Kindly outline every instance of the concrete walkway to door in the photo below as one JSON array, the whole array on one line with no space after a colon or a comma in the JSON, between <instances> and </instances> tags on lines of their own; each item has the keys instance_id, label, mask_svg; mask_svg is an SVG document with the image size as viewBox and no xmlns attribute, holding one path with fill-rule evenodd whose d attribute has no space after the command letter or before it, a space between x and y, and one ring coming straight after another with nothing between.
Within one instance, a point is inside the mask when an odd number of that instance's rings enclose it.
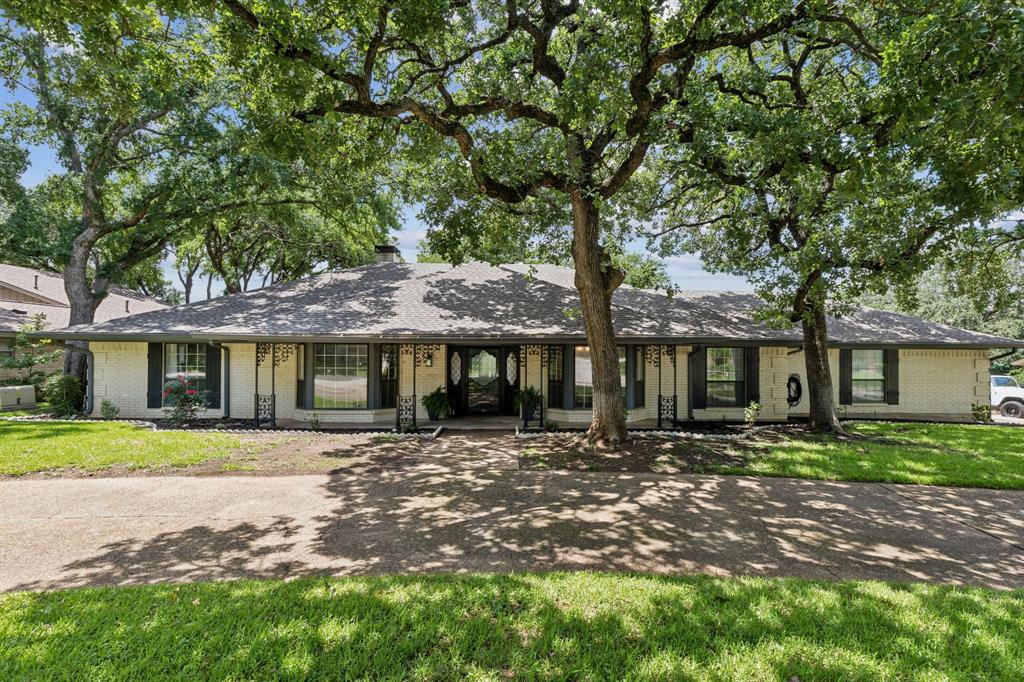
<instances>
[{"instance_id":1,"label":"concrete walkway to door","mask_svg":"<svg viewBox=\"0 0 1024 682\"><path fill-rule=\"evenodd\" d=\"M506 436L477 437L474 449L454 456L450 439L436 441L398 466L381 466L320 475L268 477L150 477L1 481L0 491L0 590L46 589L79 586L309 575L409 572L497 572L572 569L789 576L827 579L870 578L1024 588L1024 492L1015 492L741 477L520 471L508 453Z\"/></svg>"}]
</instances>

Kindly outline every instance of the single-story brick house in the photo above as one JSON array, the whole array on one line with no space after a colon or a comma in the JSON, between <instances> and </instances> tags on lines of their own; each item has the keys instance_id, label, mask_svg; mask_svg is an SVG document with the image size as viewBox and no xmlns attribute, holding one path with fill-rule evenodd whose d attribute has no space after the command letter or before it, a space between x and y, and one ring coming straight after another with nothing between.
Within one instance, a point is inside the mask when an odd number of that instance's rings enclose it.
<instances>
[{"instance_id":1,"label":"single-story brick house","mask_svg":"<svg viewBox=\"0 0 1024 682\"><path fill-rule=\"evenodd\" d=\"M70 317L70 308L62 277L60 273L8 264L0 263L0 358L14 356L13 342L20 329L38 315L44 315L47 330L67 327ZM95 322L101 322L141 312L163 309L166 305L150 297L119 287L112 287L108 295L98 307L95 313ZM0 368L0 379L24 377L24 370L6 369ZM38 367L40 371L49 372L58 370L63 364L58 362Z\"/></svg>"},{"instance_id":2,"label":"single-story brick house","mask_svg":"<svg viewBox=\"0 0 1024 682\"><path fill-rule=\"evenodd\" d=\"M323 424L393 425L427 418L422 396L443 387L457 415L513 415L514 393L527 385L543 393L543 418L565 426L589 422L592 392L590 359L571 269L556 266L400 263L392 246L380 250L378 264L324 274L259 290L49 333L54 338L88 340L92 355L92 411L106 398L119 406L121 416L144 418L161 416L163 382L183 373L195 378L209 395L207 416L261 420L307 420L315 413ZM753 319L760 300L748 293L684 292L671 296L622 286L613 296L615 331L619 340L623 387L629 423L650 425L695 420L740 420L749 401L760 401L762 420L784 420L806 414L806 395L801 397L804 366L799 329L775 330ZM844 416L966 419L973 404L989 402L989 349L1019 346L1022 342L954 328L888 312L860 309L847 317L829 320L836 399Z\"/></svg>"}]
</instances>

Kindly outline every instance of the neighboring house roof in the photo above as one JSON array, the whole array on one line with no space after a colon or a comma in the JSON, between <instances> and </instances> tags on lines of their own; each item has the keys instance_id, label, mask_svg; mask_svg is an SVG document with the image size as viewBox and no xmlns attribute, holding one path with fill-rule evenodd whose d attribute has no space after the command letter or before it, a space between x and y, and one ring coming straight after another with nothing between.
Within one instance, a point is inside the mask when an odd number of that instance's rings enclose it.
<instances>
[{"instance_id":1,"label":"neighboring house roof","mask_svg":"<svg viewBox=\"0 0 1024 682\"><path fill-rule=\"evenodd\" d=\"M383 339L432 341L541 338L570 341L586 339L571 269L556 266L515 264L499 266L472 263L456 267L438 264L383 263L323 274L257 290L49 333L51 337L103 340L269 340L288 341L341 338L365 340ZM753 318L762 303L754 294L719 292L684 292L671 296L622 286L613 295L613 321L619 339L699 343L722 342L800 344L802 337L799 328L776 330ZM829 337L834 344L923 346L1010 347L1024 342L963 330L894 313L859 308L845 319L829 319Z\"/></svg>"},{"instance_id":2,"label":"neighboring house roof","mask_svg":"<svg viewBox=\"0 0 1024 682\"><path fill-rule=\"evenodd\" d=\"M19 293L24 301L4 300L4 296L0 295L0 334L14 334L37 314L45 314L47 330L66 327L69 322L70 309L61 274L47 271L0 263L0 289L6 288ZM114 286L95 311L95 322L103 322L133 314L165 309L166 305L152 298L130 290Z\"/></svg>"}]
</instances>

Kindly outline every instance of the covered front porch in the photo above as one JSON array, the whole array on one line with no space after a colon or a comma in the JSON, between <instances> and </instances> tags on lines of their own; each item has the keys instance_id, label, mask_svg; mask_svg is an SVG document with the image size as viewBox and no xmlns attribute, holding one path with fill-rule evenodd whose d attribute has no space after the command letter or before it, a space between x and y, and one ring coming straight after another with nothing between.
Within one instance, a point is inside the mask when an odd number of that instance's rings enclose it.
<instances>
[{"instance_id":1,"label":"covered front porch","mask_svg":"<svg viewBox=\"0 0 1024 682\"><path fill-rule=\"evenodd\" d=\"M231 397L234 418L253 418L258 426L283 428L316 425L325 429L396 429L404 432L439 423L450 429L511 429L515 427L580 427L589 424L593 392L587 346L530 342L509 343L496 340L469 344L419 343L276 343L232 344L240 361L248 365L237 378L241 389L252 386L248 406L243 392ZM684 362L677 362L681 347L666 345L621 345L620 364L628 422L635 427L670 427L679 421L678 405L686 400ZM446 399L450 414L438 422L431 421L423 397L439 391ZM532 390L533 400L524 407L521 393L525 387Z\"/></svg>"}]
</instances>

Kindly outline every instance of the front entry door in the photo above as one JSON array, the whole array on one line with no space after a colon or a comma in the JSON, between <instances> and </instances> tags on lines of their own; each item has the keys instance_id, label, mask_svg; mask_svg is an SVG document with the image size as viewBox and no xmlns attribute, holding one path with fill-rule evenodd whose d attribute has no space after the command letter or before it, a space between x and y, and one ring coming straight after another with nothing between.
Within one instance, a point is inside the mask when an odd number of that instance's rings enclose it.
<instances>
[{"instance_id":1,"label":"front entry door","mask_svg":"<svg viewBox=\"0 0 1024 682\"><path fill-rule=\"evenodd\" d=\"M468 348L467 387L467 413L474 414L496 414L500 411L501 403L501 381L502 377L499 371L499 348Z\"/></svg>"},{"instance_id":2,"label":"front entry door","mask_svg":"<svg viewBox=\"0 0 1024 682\"><path fill-rule=\"evenodd\" d=\"M518 388L518 348L502 346L457 347L449 345L448 364L448 391L456 415L477 414L495 414L506 415L513 414L513 401L515 392Z\"/></svg>"}]
</instances>

